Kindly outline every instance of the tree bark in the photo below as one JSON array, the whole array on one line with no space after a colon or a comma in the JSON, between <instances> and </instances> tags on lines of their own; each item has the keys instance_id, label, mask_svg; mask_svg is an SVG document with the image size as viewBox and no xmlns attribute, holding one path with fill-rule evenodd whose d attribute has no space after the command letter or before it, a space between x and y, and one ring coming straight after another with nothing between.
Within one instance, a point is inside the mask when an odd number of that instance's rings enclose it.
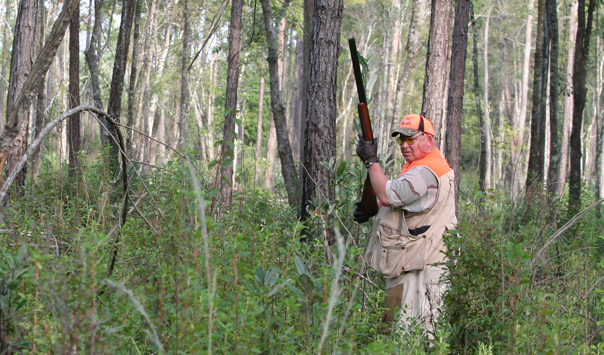
<instances>
[{"instance_id":1,"label":"tree bark","mask_svg":"<svg viewBox=\"0 0 604 355\"><path fill-rule=\"evenodd\" d=\"M265 82L264 75L261 74L260 80L259 91L259 102L258 106L257 127L256 145L255 156L256 161L255 168L255 175L254 179L255 183L257 182L259 175L261 156L262 138L263 118L264 90Z\"/></svg>"},{"instance_id":2,"label":"tree bark","mask_svg":"<svg viewBox=\"0 0 604 355\"><path fill-rule=\"evenodd\" d=\"M321 201L333 201L335 197L334 180L330 172L320 164L329 162L335 157L336 149L335 145L336 119L337 64L340 33L342 18L343 4L341 0L315 0L313 15L313 31L307 104L304 156L304 168L301 172L303 186L300 216L304 221L309 215L309 208L316 208L320 206Z\"/></svg>"},{"instance_id":3,"label":"tree bark","mask_svg":"<svg viewBox=\"0 0 604 355\"><path fill-rule=\"evenodd\" d=\"M567 176L568 157L569 149L569 139L572 122L573 103L572 84L574 58L574 45L568 45L567 54L567 60L565 78L566 85L564 93L563 119L560 160L558 175L558 182L557 195L561 197L563 194ZM571 44L575 43L576 39L577 23L576 25L577 15L577 3L575 0L570 8L570 12L568 28L568 35L567 42Z\"/></svg>"},{"instance_id":4,"label":"tree bark","mask_svg":"<svg viewBox=\"0 0 604 355\"><path fill-rule=\"evenodd\" d=\"M550 43L550 61L549 65L550 91L549 109L550 135L550 155L548 171L548 192L552 197L558 192L558 173L560 162L560 147L558 141L558 106L560 90L560 86L558 68L559 41L558 30L558 23L557 6L555 0L546 0L546 10Z\"/></svg>"},{"instance_id":5,"label":"tree bark","mask_svg":"<svg viewBox=\"0 0 604 355\"><path fill-rule=\"evenodd\" d=\"M108 102L107 114L116 122L119 123L121 114L121 101L123 92L125 72L130 44L130 37L133 22L135 6L135 0L123 0L122 14L115 55L112 78ZM117 141L117 134L113 125L108 125L106 130L100 130L109 136L107 138L112 151L111 158L111 164L116 172L119 164L117 159L119 150L119 145Z\"/></svg>"},{"instance_id":6,"label":"tree bark","mask_svg":"<svg viewBox=\"0 0 604 355\"><path fill-rule=\"evenodd\" d=\"M36 136L42 131L45 115L46 104L45 81L44 77L39 82L36 90L37 94L36 105L34 135ZM45 25L45 15L44 0L38 0L38 12L39 16L38 20L39 54L44 46ZM41 154L40 146L34 150L32 155L31 174L32 181L36 184L39 173L41 158ZM1 89L0 92L4 92Z\"/></svg>"},{"instance_id":7,"label":"tree bark","mask_svg":"<svg viewBox=\"0 0 604 355\"><path fill-rule=\"evenodd\" d=\"M592 29L593 17L595 6L595 0L589 0L586 22L585 4L585 0L578 0L577 33L575 45L575 55L573 69L573 114L572 129L570 137L570 167L569 188L568 211L570 216L576 214L581 209L581 181L582 177L581 160L582 155L581 150L581 134L583 115L586 102L586 81L588 66L589 43Z\"/></svg>"},{"instance_id":8,"label":"tree bark","mask_svg":"<svg viewBox=\"0 0 604 355\"><path fill-rule=\"evenodd\" d=\"M518 133L518 138L515 142L512 152L512 160L514 167L513 179L511 192L512 200L516 198L520 191L521 180L524 176L526 164L522 156L526 123L526 119L528 108L529 82L530 64L532 41L532 33L534 0L529 0L528 9L529 14L525 26L525 36L524 53L522 65L522 76L520 98L520 106L517 129Z\"/></svg>"},{"instance_id":9,"label":"tree bark","mask_svg":"<svg viewBox=\"0 0 604 355\"><path fill-rule=\"evenodd\" d=\"M69 27L69 109L74 108L80 105L79 81L79 56L80 8L79 1L74 10ZM80 126L81 116L79 112L69 118L67 122L68 127L69 163L69 175L73 176L77 173L78 161L77 153L79 152L81 145Z\"/></svg>"},{"instance_id":10,"label":"tree bark","mask_svg":"<svg viewBox=\"0 0 604 355\"><path fill-rule=\"evenodd\" d=\"M289 205L295 208L298 204L299 194L299 182L288 136L288 132L286 124L285 109L283 104L282 93L280 82L279 61L279 39L274 25L273 24L272 13L269 0L261 0L264 17L265 30L267 34L269 75L269 81L271 100L271 109L275 125L277 142L277 149L279 154L284 181L287 192ZM285 2L283 12L289 3Z\"/></svg>"},{"instance_id":11,"label":"tree bark","mask_svg":"<svg viewBox=\"0 0 604 355\"><path fill-rule=\"evenodd\" d=\"M3 21L2 30L2 43L5 44L9 43L8 37L10 30L8 20L11 10L12 0L5 0L5 17L6 21ZM6 95L3 94L7 92L6 81L4 80L0 80L0 115L4 112ZM6 78L6 61L9 54L7 51L3 51L0 54L1 61L0 59L0 77ZM0 133L2 129L2 125L0 125Z\"/></svg>"},{"instance_id":12,"label":"tree bark","mask_svg":"<svg viewBox=\"0 0 604 355\"><path fill-rule=\"evenodd\" d=\"M225 120L223 126L223 141L221 151L221 197L225 205L230 205L232 201L233 185L233 152L235 123L233 119L235 117L237 108L237 95L239 76L239 63L241 43L241 23L243 0L232 0L231 17L229 28L229 50L227 58L228 64L226 93L225 110Z\"/></svg>"},{"instance_id":13,"label":"tree bark","mask_svg":"<svg viewBox=\"0 0 604 355\"><path fill-rule=\"evenodd\" d=\"M432 0L430 24L430 31L428 43L428 51L426 57L426 66L422 106L421 113L432 122L436 133L437 145L439 140L444 117L444 110L446 91L448 62L449 40L449 33L451 10L451 0Z\"/></svg>"},{"instance_id":14,"label":"tree bark","mask_svg":"<svg viewBox=\"0 0 604 355\"><path fill-rule=\"evenodd\" d=\"M30 119L29 105L16 105L20 94L27 94L25 84L28 76L32 70L34 59L36 22L38 9L36 0L22 0L20 3L15 25L7 100L7 123L4 132L11 133L10 145L5 148L4 143L10 143L2 140L2 158L4 163L4 154L8 154L7 166L9 174L13 172L19 160L27 149L29 119ZM26 177L26 167L24 166L15 179L16 194L20 196ZM16 111L17 115L10 115Z\"/></svg>"},{"instance_id":15,"label":"tree bark","mask_svg":"<svg viewBox=\"0 0 604 355\"><path fill-rule=\"evenodd\" d=\"M140 28L141 14L142 0L136 0L134 19L133 50L128 89L127 126L133 128L139 129L137 114L137 110L135 109L136 101L136 95L138 83L138 67L140 52ZM132 130L128 129L126 133L126 150L130 159L135 159L137 147L134 137L134 133Z\"/></svg>"},{"instance_id":16,"label":"tree bark","mask_svg":"<svg viewBox=\"0 0 604 355\"><path fill-rule=\"evenodd\" d=\"M181 70L181 92L178 124L179 132L178 149L183 150L187 141L187 133L188 129L187 120L187 115L189 102L188 73L188 68L190 60L190 47L189 40L190 34L189 11L189 0L184 0L184 11L183 16L184 22L182 55Z\"/></svg>"},{"instance_id":17,"label":"tree bark","mask_svg":"<svg viewBox=\"0 0 604 355\"><path fill-rule=\"evenodd\" d=\"M526 190L528 194L544 182L545 172L544 168L545 156L546 103L547 99L547 76L549 65L549 37L547 33L547 24L545 10L545 0L538 0L538 22L536 46L534 57L533 98L532 98L530 147L528 165Z\"/></svg>"},{"instance_id":18,"label":"tree bark","mask_svg":"<svg viewBox=\"0 0 604 355\"><path fill-rule=\"evenodd\" d=\"M100 42L103 18L102 17L102 9L104 0L95 0L95 10L94 23L90 41L88 47L85 51L85 56L90 76L90 89L95 107L102 109L104 105L103 105L100 86L99 72L100 52ZM106 138L105 129L101 127L101 142L103 146L109 144Z\"/></svg>"},{"instance_id":19,"label":"tree bark","mask_svg":"<svg viewBox=\"0 0 604 355\"><path fill-rule=\"evenodd\" d=\"M445 140L445 155L448 161L455 173L455 194L456 208L459 198L459 185L461 173L461 125L463 109L464 84L467 49L468 29L469 13L471 4L469 0L457 0L455 11L455 21L453 33L450 79L447 109L447 126Z\"/></svg>"},{"instance_id":20,"label":"tree bark","mask_svg":"<svg viewBox=\"0 0 604 355\"><path fill-rule=\"evenodd\" d=\"M480 138L480 148L479 171L479 187L482 192L486 194L486 187L485 180L487 172L486 157L486 138L484 130L484 120L481 105L478 69L478 34L472 3L470 6L470 14L473 33L473 51L472 53L474 93L479 124Z\"/></svg>"},{"instance_id":21,"label":"tree bark","mask_svg":"<svg viewBox=\"0 0 604 355\"><path fill-rule=\"evenodd\" d=\"M484 135L485 140L484 145L485 154L484 165L484 192L488 192L491 188L493 159L492 144L492 129L490 115L489 81L489 67L488 63L489 41L490 14L486 15L484 38L484 79L484 85L483 89L484 93L484 101L485 105L483 126L480 133Z\"/></svg>"}]
</instances>

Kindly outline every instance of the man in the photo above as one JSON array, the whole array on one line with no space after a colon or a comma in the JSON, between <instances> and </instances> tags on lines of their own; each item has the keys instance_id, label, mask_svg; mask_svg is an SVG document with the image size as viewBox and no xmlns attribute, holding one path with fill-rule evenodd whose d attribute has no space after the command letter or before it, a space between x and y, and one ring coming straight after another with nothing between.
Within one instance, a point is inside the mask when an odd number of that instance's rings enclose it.
<instances>
[{"instance_id":1,"label":"man","mask_svg":"<svg viewBox=\"0 0 604 355\"><path fill-rule=\"evenodd\" d=\"M456 226L454 190L454 173L435 145L435 133L432 123L422 115L412 114L404 117L399 128L390 135L396 138L406 162L398 178L389 181L379 163L376 140L368 143L360 137L356 152L367 168L380 207L374 221L365 256L367 262L386 277L386 310L381 320L386 324L391 325L394 310L400 308L400 325L409 326L414 318L418 319L431 340L432 335L446 285L439 281L444 272L446 246L443 241L443 234ZM354 211L354 220L361 223L372 217L359 212L358 204ZM389 327L384 329L387 334L391 331Z\"/></svg>"}]
</instances>

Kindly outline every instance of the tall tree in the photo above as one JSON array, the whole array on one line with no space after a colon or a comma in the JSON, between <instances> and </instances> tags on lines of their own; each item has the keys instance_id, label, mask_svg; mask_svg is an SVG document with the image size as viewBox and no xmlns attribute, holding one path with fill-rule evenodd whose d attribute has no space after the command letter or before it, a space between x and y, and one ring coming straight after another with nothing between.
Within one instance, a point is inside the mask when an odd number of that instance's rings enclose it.
<instances>
[{"instance_id":1,"label":"tall tree","mask_svg":"<svg viewBox=\"0 0 604 355\"><path fill-rule=\"evenodd\" d=\"M558 140L558 113L560 88L558 67L559 63L558 59L559 49L558 22L557 7L556 0L546 0L546 12L548 24L550 51L549 72L550 84L549 89L550 95L549 106L550 138L550 155L548 171L548 191L552 196L556 194L558 190L559 178L558 173L560 162L560 148Z\"/></svg>"},{"instance_id":2,"label":"tall tree","mask_svg":"<svg viewBox=\"0 0 604 355\"><path fill-rule=\"evenodd\" d=\"M577 8L578 4L575 0L570 7L570 15L568 19L567 43L570 43L567 47L565 82L567 83L564 92L563 117L561 147L560 159L558 175L557 195L562 197L566 181L568 161L569 145L568 143L571 129L573 110L573 97L571 93L571 87L573 74L574 54L574 46L571 44L575 43L577 27L576 21L578 12Z\"/></svg>"},{"instance_id":3,"label":"tall tree","mask_svg":"<svg viewBox=\"0 0 604 355\"><path fill-rule=\"evenodd\" d=\"M121 104L126 66L130 44L131 31L133 23L136 0L123 0L122 13L116 48L110 91L109 95L107 113L116 122L120 123ZM108 123L105 129L100 130L108 135L107 140L112 149L112 156L111 161L116 171L118 164L118 156L120 149L117 136L116 127Z\"/></svg>"},{"instance_id":4,"label":"tall tree","mask_svg":"<svg viewBox=\"0 0 604 355\"><path fill-rule=\"evenodd\" d=\"M426 57L426 63L424 87L422 106L421 112L426 117L433 122L434 128L439 139L444 116L444 112L447 78L449 40L449 34L451 11L451 0L432 0L430 22L430 30L428 42L428 51Z\"/></svg>"},{"instance_id":5,"label":"tall tree","mask_svg":"<svg viewBox=\"0 0 604 355\"><path fill-rule=\"evenodd\" d=\"M307 100L307 108L304 155L303 160L304 168L301 172L303 185L301 207L301 217L304 221L309 215L308 208L312 206L312 200L318 201L322 200L333 201L335 194L332 174L320 163L328 162L335 157L336 149L336 114L337 64L340 32L342 19L343 4L342 0L315 0L313 12L313 30L310 60L310 71Z\"/></svg>"},{"instance_id":6,"label":"tall tree","mask_svg":"<svg viewBox=\"0 0 604 355\"><path fill-rule=\"evenodd\" d=\"M28 138L27 134L30 116L29 105L25 105L17 106L17 100L21 92L25 90L25 82L31 71L34 61L35 39L35 33L38 5L36 0L22 0L20 3L15 25L10 71L9 85L7 99L7 114L5 131L14 131L12 141L8 151L8 156L7 167L10 174L17 165L18 161L26 151ZM15 183L17 193L20 193L20 188L25 184L26 168L24 167L18 174ZM16 117L11 120L11 115L15 110L17 113Z\"/></svg>"},{"instance_id":7,"label":"tall tree","mask_svg":"<svg viewBox=\"0 0 604 355\"><path fill-rule=\"evenodd\" d=\"M470 5L470 15L473 33L473 48L472 52L473 74L473 86L480 132L480 147L479 170L479 187L482 192L486 192L486 186L485 182L487 173L487 157L486 136L484 126L484 120L481 105L479 82L478 65L478 34L475 16L472 5Z\"/></svg>"},{"instance_id":8,"label":"tall tree","mask_svg":"<svg viewBox=\"0 0 604 355\"><path fill-rule=\"evenodd\" d=\"M80 100L79 85L80 81L79 66L79 57L80 7L78 2L71 18L69 28L69 107L74 108L80 105ZM80 149L81 144L80 129L80 113L78 112L69 118L68 122L69 166L69 174L74 175L77 171L78 160L77 155Z\"/></svg>"},{"instance_id":9,"label":"tall tree","mask_svg":"<svg viewBox=\"0 0 604 355\"><path fill-rule=\"evenodd\" d=\"M298 206L299 190L299 183L288 135L285 116L285 109L283 103L283 92L281 88L279 71L278 58L280 57L279 48L279 41L276 28L273 23L271 7L269 0L261 0L264 18L265 29L267 34L268 54L267 59L269 67L269 81L271 101L271 109L276 131L277 147L281 163L282 172L287 192L289 205L293 207ZM288 3L286 1L281 12L282 17L285 13Z\"/></svg>"},{"instance_id":10,"label":"tall tree","mask_svg":"<svg viewBox=\"0 0 604 355\"><path fill-rule=\"evenodd\" d=\"M544 166L545 158L545 143L547 89L549 61L549 45L548 24L546 19L545 4L545 0L538 0L538 7L537 36L534 58L533 83L533 91L531 115L530 146L528 165L526 190L529 192L544 182L545 172Z\"/></svg>"},{"instance_id":11,"label":"tall tree","mask_svg":"<svg viewBox=\"0 0 604 355\"><path fill-rule=\"evenodd\" d=\"M230 205L232 201L233 179L233 154L235 124L234 119L236 115L239 74L239 63L241 43L241 24L243 0L232 0L231 15L229 30L229 49L227 59L228 64L224 121L223 128L223 140L221 148L221 198L226 205Z\"/></svg>"},{"instance_id":12,"label":"tall tree","mask_svg":"<svg viewBox=\"0 0 604 355\"><path fill-rule=\"evenodd\" d=\"M573 215L578 212L581 207L581 183L582 177L581 158L582 156L581 131L583 123L583 113L587 99L586 94L587 93L586 82L588 67L589 46L596 0L590 0L587 11L587 20L586 17L586 5L585 0L578 0L577 25L577 32L575 44L575 53L573 73L573 112L572 129L570 137L570 168L568 209L569 215Z\"/></svg>"},{"instance_id":13,"label":"tall tree","mask_svg":"<svg viewBox=\"0 0 604 355\"><path fill-rule=\"evenodd\" d=\"M455 18L453 34L451 65L449 84L449 90L447 108L447 126L445 138L445 155L455 173L455 194L457 203L459 196L459 186L461 171L461 119L463 110L464 82L466 62L468 31L469 13L471 5L470 0L457 0L455 11Z\"/></svg>"},{"instance_id":14,"label":"tall tree","mask_svg":"<svg viewBox=\"0 0 604 355\"><path fill-rule=\"evenodd\" d=\"M102 34L103 13L102 10L104 0L94 0L94 23L93 28L88 46L84 52L90 76L90 89L95 107L102 109L104 105L103 105L101 93L99 73L99 67L101 51L100 45L100 41ZM101 141L103 145L110 144L106 139L105 129L101 128Z\"/></svg>"},{"instance_id":15,"label":"tall tree","mask_svg":"<svg viewBox=\"0 0 604 355\"><path fill-rule=\"evenodd\" d=\"M129 82L127 96L128 94L127 119L127 126L131 128L138 128L137 121L137 113L135 108L136 104L136 93L139 80L138 66L140 53L140 30L142 0L136 0L134 19L133 48L132 61L131 61ZM129 129L127 130L126 149L129 155L130 159L136 159L137 155L135 151L136 144L134 138L133 130ZM136 150L141 150L138 146Z\"/></svg>"},{"instance_id":16,"label":"tall tree","mask_svg":"<svg viewBox=\"0 0 604 355\"><path fill-rule=\"evenodd\" d=\"M484 158L481 162L481 172L484 164L484 174L481 174L483 185L483 191L486 192L491 189L493 159L492 146L492 131L490 115L489 81L489 62L488 58L489 54L489 42L490 16L490 12L486 16L484 32L484 50L483 57L484 73L483 77L484 83L483 91L485 108L484 111L484 118L481 130L480 131L484 138L484 146L481 145L481 149L484 149Z\"/></svg>"},{"instance_id":17,"label":"tall tree","mask_svg":"<svg viewBox=\"0 0 604 355\"><path fill-rule=\"evenodd\" d=\"M190 17L189 0L184 0L183 20L184 22L183 36L182 51L181 74L181 90L180 105L178 123L179 132L178 149L184 149L187 139L187 116L189 100L188 75L188 68L190 60L190 43L189 45L190 30L189 15Z\"/></svg>"},{"instance_id":18,"label":"tall tree","mask_svg":"<svg viewBox=\"0 0 604 355\"><path fill-rule=\"evenodd\" d=\"M8 19L11 12L11 6L13 2L10 0L5 0L5 21L2 22L2 43L3 49L0 55L0 77L5 79L6 75L6 62L8 55L8 51L4 50L6 47L8 42L8 36L10 32L9 24ZM0 115L4 112L6 95L2 94L6 92L6 80L0 80Z\"/></svg>"},{"instance_id":19,"label":"tall tree","mask_svg":"<svg viewBox=\"0 0 604 355\"><path fill-rule=\"evenodd\" d=\"M40 132L41 132L44 120L46 104L45 85L44 76L39 82L36 89L37 94L34 131L36 136ZM38 20L38 53L40 53L44 44L45 26L45 13L44 0L38 0L39 17ZM31 173L32 181L37 182L37 178L39 174L41 159L41 152L40 147L34 150L32 156ZM2 92L1 88L0 92Z\"/></svg>"},{"instance_id":20,"label":"tall tree","mask_svg":"<svg viewBox=\"0 0 604 355\"><path fill-rule=\"evenodd\" d=\"M260 175L260 167L261 155L262 141L263 133L262 135L263 121L264 92L265 80L264 75L265 74L261 73L259 89L258 113L257 120L257 131L256 142L255 157L256 161L255 168L255 174L254 181L257 182Z\"/></svg>"}]
</instances>

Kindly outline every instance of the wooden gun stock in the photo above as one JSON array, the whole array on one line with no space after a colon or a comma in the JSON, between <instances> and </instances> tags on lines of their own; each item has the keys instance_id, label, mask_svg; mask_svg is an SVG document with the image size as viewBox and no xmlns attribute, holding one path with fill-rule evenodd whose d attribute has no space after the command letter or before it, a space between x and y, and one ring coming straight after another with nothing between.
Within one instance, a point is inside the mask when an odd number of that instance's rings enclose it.
<instances>
[{"instance_id":1,"label":"wooden gun stock","mask_svg":"<svg viewBox=\"0 0 604 355\"><path fill-rule=\"evenodd\" d=\"M366 99L363 81L358 58L358 53L356 47L356 43L354 38L349 38L349 44L354 73L359 97L358 111L360 122L362 136L365 141L371 141L374 139ZM369 174L367 173L361 196L361 200L357 210L368 216L373 216L377 214L378 206L375 192L372 185Z\"/></svg>"}]
</instances>

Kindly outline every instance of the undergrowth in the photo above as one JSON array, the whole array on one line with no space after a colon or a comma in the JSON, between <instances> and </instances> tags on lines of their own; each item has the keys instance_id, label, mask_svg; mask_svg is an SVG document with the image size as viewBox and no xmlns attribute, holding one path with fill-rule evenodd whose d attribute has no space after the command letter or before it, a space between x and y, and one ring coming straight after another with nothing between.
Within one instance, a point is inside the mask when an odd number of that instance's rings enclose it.
<instances>
[{"instance_id":1,"label":"undergrowth","mask_svg":"<svg viewBox=\"0 0 604 355\"><path fill-rule=\"evenodd\" d=\"M500 194L466 196L460 204L458 229L447 236L451 256L449 279L451 286L432 348L426 345L419 328L386 336L379 333L384 296L384 278L363 265L361 258L370 224L358 225L351 220L351 205L359 182L361 171L344 164L330 164L337 179L338 200L313 212L304 226L283 199L265 191L247 188L236 191L232 207L209 213L214 191L203 183L209 178L176 163L159 172L141 177L132 174L130 213L124 227L112 234L120 212L120 192L102 164L84 165L77 181L60 172L46 173L18 199L13 198L4 216L0 270L0 352L31 354L52 353L123 354L152 353L289 354L293 353L378 354L604 354L604 332L602 223L593 212L536 257L536 253L565 222L563 207L544 199L530 205L523 201L510 202ZM313 231L312 238L302 243L300 236L306 226ZM117 255L114 272L108 275L112 251Z\"/></svg>"}]
</instances>

